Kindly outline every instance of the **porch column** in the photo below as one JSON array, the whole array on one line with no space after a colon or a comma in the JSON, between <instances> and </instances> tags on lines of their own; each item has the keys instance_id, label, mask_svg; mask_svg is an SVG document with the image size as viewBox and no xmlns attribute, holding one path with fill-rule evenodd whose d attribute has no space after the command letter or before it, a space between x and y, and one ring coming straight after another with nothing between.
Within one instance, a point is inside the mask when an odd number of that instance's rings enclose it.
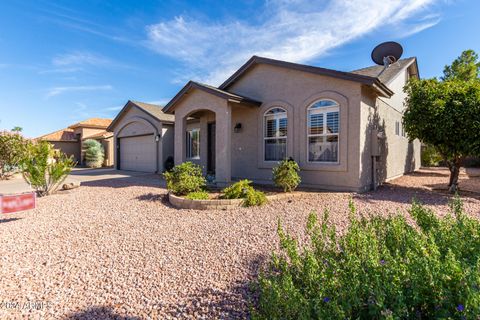
<instances>
[{"instance_id":1,"label":"porch column","mask_svg":"<svg viewBox=\"0 0 480 320\"><path fill-rule=\"evenodd\" d=\"M232 120L231 106L225 101L226 107L216 111L216 153L215 157L216 169L216 182L220 185L228 185L231 180L231 142Z\"/></svg>"},{"instance_id":2,"label":"porch column","mask_svg":"<svg viewBox=\"0 0 480 320\"><path fill-rule=\"evenodd\" d=\"M176 166L184 162L185 156L185 151L186 131L185 133L186 127L186 116L182 114L176 114L175 117L174 140L174 162Z\"/></svg>"},{"instance_id":3,"label":"porch column","mask_svg":"<svg viewBox=\"0 0 480 320\"><path fill-rule=\"evenodd\" d=\"M204 175L207 173L208 155L208 119L205 115L200 118L200 125L199 123L200 133L200 164L202 168L202 171Z\"/></svg>"}]
</instances>

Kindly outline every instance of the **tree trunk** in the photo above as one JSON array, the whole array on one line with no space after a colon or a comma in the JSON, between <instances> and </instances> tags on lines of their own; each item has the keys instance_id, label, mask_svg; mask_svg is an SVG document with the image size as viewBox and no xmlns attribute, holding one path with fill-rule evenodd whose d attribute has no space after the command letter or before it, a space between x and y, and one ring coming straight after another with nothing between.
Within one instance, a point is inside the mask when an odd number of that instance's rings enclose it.
<instances>
[{"instance_id":1,"label":"tree trunk","mask_svg":"<svg viewBox=\"0 0 480 320\"><path fill-rule=\"evenodd\" d=\"M454 193L458 191L458 181L461 164L461 159L457 158L451 162L448 162L448 164L450 172L449 187L449 191L450 193Z\"/></svg>"}]
</instances>

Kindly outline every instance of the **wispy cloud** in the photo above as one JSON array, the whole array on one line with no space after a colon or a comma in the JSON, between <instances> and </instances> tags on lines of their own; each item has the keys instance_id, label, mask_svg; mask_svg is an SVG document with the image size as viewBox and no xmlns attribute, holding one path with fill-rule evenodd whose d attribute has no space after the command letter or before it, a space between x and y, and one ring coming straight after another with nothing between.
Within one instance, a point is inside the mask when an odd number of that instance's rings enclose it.
<instances>
[{"instance_id":1,"label":"wispy cloud","mask_svg":"<svg viewBox=\"0 0 480 320\"><path fill-rule=\"evenodd\" d=\"M68 86L54 87L49 89L47 94L46 97L48 98L62 94L68 92L90 91L100 91L111 90L114 88L110 85L99 85L95 86Z\"/></svg>"},{"instance_id":2,"label":"wispy cloud","mask_svg":"<svg viewBox=\"0 0 480 320\"><path fill-rule=\"evenodd\" d=\"M334 48L358 38L378 29L391 30L389 36L401 37L429 28L439 22L439 16L433 16L428 9L438 0L407 0L403 1L393 0L331 0L327 2L318 0L268 0L259 13L262 17L262 22L256 24L238 20L220 21L201 21L190 17L180 16L170 20L147 26L147 46L157 52L177 59L188 65L188 74L180 70L181 74L214 84L219 84L253 54L295 62L307 62L323 55ZM403 30L408 25L408 32Z\"/></svg>"},{"instance_id":3,"label":"wispy cloud","mask_svg":"<svg viewBox=\"0 0 480 320\"><path fill-rule=\"evenodd\" d=\"M78 52L73 52L59 55L55 56L52 60L52 65L64 67L67 66L89 65L96 65L94 66L112 64L111 60L105 57L88 52L82 52L76 51Z\"/></svg>"}]
</instances>

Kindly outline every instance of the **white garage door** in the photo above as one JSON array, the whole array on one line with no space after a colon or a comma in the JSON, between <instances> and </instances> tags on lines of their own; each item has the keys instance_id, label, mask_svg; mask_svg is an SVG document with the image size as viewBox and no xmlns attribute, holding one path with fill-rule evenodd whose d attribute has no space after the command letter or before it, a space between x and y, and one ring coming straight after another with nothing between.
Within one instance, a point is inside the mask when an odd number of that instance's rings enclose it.
<instances>
[{"instance_id":1,"label":"white garage door","mask_svg":"<svg viewBox=\"0 0 480 320\"><path fill-rule=\"evenodd\" d=\"M148 172L156 172L156 148L153 134L151 135L132 137L128 137L120 138L120 169L125 170Z\"/></svg>"}]
</instances>

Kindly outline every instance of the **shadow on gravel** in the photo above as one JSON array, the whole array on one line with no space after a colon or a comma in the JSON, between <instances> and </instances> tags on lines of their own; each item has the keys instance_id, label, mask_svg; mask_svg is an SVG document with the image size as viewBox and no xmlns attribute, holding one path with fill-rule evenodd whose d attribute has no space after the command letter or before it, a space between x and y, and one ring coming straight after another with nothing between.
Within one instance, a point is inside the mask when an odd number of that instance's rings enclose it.
<instances>
[{"instance_id":1,"label":"shadow on gravel","mask_svg":"<svg viewBox=\"0 0 480 320\"><path fill-rule=\"evenodd\" d=\"M148 194L139 195L141 196L136 197L137 200L142 201L154 202L161 201L163 202L164 195L162 194L150 193L146 193Z\"/></svg>"},{"instance_id":2,"label":"shadow on gravel","mask_svg":"<svg viewBox=\"0 0 480 320\"><path fill-rule=\"evenodd\" d=\"M224 290L213 288L206 288L191 296L187 300L181 304L173 305L167 305L167 314L174 318L184 318L189 317L211 319L243 319L250 318L250 311L257 303L257 295L252 291L253 283L257 278L259 271L265 264L268 259L264 256L258 255L252 261L248 262L248 279L233 284L228 288Z\"/></svg>"},{"instance_id":3,"label":"shadow on gravel","mask_svg":"<svg viewBox=\"0 0 480 320\"><path fill-rule=\"evenodd\" d=\"M165 183L159 176L153 175L147 175L145 176L140 176L119 178L107 179L103 180L91 181L85 181L81 182L81 187L101 187L122 188L134 186L142 186L160 188L165 188Z\"/></svg>"},{"instance_id":4,"label":"shadow on gravel","mask_svg":"<svg viewBox=\"0 0 480 320\"><path fill-rule=\"evenodd\" d=\"M0 223L6 223L15 221L23 219L21 218L7 218L5 219L0 219Z\"/></svg>"},{"instance_id":5,"label":"shadow on gravel","mask_svg":"<svg viewBox=\"0 0 480 320\"><path fill-rule=\"evenodd\" d=\"M77 312L67 316L63 319L70 320L100 319L111 320L140 320L141 318L139 317L123 316L113 312L112 308L108 307L100 306L95 306L87 309L83 311Z\"/></svg>"}]
</instances>

